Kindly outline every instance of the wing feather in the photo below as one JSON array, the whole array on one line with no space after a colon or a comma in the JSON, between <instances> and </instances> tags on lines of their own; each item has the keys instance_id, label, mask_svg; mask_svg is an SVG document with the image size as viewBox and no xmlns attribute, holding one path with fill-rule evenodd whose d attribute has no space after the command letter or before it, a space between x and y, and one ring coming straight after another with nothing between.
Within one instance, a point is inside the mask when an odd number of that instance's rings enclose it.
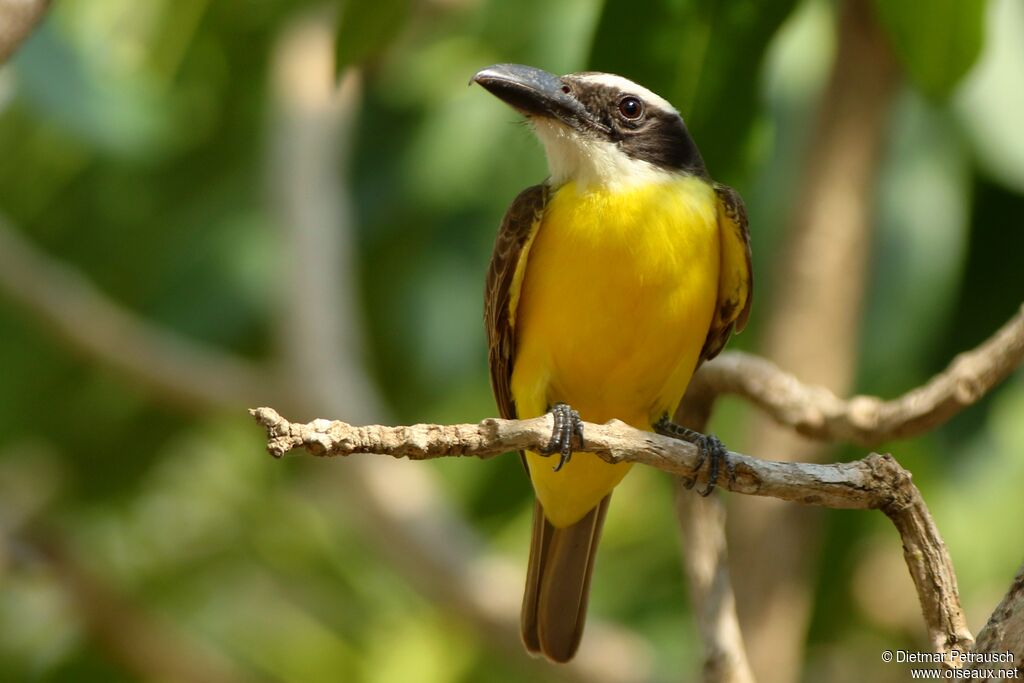
<instances>
[{"instance_id":1,"label":"wing feather","mask_svg":"<svg viewBox=\"0 0 1024 683\"><path fill-rule=\"evenodd\" d=\"M527 188L517 196L505 214L498 232L486 280L484 319L488 334L490 375L492 388L502 418L515 418L517 414L510 386L515 350L515 306L518 300L527 253L548 200L548 188L542 184Z\"/></svg>"},{"instance_id":2,"label":"wing feather","mask_svg":"<svg viewBox=\"0 0 1024 683\"><path fill-rule=\"evenodd\" d=\"M724 347L732 333L742 331L748 319L753 293L753 281L749 230L746 210L740 195L732 188L722 185L716 185L721 252L721 258L718 297L714 317L701 354L701 361L713 359Z\"/></svg>"}]
</instances>

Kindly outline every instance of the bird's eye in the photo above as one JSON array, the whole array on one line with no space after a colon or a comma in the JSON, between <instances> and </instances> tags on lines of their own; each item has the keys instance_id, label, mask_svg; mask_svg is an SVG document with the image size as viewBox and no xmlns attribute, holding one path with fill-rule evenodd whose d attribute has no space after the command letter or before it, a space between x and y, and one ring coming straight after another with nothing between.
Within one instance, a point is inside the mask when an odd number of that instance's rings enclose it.
<instances>
[{"instance_id":1,"label":"bird's eye","mask_svg":"<svg viewBox=\"0 0 1024 683\"><path fill-rule=\"evenodd\" d=\"M626 96L620 100L618 107L619 112L626 120L637 120L643 116L644 110L642 101L636 97L632 96Z\"/></svg>"}]
</instances>

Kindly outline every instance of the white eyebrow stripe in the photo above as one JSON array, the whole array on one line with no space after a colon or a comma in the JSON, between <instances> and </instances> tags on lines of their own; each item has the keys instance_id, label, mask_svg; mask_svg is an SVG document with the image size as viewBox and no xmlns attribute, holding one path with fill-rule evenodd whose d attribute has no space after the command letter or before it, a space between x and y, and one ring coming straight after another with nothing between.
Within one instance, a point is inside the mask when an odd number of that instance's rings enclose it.
<instances>
[{"instance_id":1,"label":"white eyebrow stripe","mask_svg":"<svg viewBox=\"0 0 1024 683\"><path fill-rule=\"evenodd\" d=\"M624 77L612 74L602 73L586 73L572 76L580 80L621 90L625 93L636 95L649 104L670 113L679 113L668 101L649 90Z\"/></svg>"}]
</instances>

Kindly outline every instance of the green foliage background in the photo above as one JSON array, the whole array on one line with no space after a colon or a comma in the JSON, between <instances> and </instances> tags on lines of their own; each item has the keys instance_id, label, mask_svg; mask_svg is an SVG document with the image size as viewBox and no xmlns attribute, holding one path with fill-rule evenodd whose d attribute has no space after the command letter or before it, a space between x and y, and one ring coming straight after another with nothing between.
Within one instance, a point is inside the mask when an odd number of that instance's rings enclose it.
<instances>
[{"instance_id":1,"label":"green foliage background","mask_svg":"<svg viewBox=\"0 0 1024 683\"><path fill-rule=\"evenodd\" d=\"M759 311L771 299L776 255L834 46L835 6L821 0L662 0L651 2L444 0L425 2L347 0L338 13L338 66L363 68L366 89L347 170L353 202L368 368L399 422L463 422L493 415L480 314L483 277L497 223L516 191L545 177L542 152L509 110L466 80L481 66L510 60L558 72L597 69L622 73L665 95L681 107L715 177L736 186L748 201L759 286L753 324L732 347L757 350ZM339 501L295 487L297 473L344 462L271 462L248 415L185 411L70 352L29 313L0 295L0 513L40 516L64 534L87 567L142 605L263 679L285 681L517 681L526 675L444 607L425 602L357 532L359 516ZM268 204L269 62L283 28L315 4L274 0L95 0L56 3L47 20L0 75L0 208L28 239L86 274L103 292L146 319L256 361L275 352L273 300L287 275L278 264L280 232ZM986 337L1024 301L1024 126L1024 10L1015 0L932 3L923 22L919 3L878 1L879 16L908 75L893 115L878 191L877 223L858 391L890 396L920 383L957 353ZM936 434L888 446L914 473L950 546L972 628L978 629L1021 562L1024 466L1024 383L1019 375ZM831 513L818 574L807 680L903 680L906 672L874 663L882 649L923 646L921 624L892 531L879 515ZM616 495L594 583L593 614L628 625L653 642L659 675L698 668L699 646L680 578L668 480L654 472L637 471ZM55 578L12 544L0 552L0 680L128 682L134 678L97 649ZM406 465L436 470L456 506L499 551L525 565L531 493L514 457ZM726 442L740 437L749 409L727 400L713 426Z\"/></svg>"}]
</instances>

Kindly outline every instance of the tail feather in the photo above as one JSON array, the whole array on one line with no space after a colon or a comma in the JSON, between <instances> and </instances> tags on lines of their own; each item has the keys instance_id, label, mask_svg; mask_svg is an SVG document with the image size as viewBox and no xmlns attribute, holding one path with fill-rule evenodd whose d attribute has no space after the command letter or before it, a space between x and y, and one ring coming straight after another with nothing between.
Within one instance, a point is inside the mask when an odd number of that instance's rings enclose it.
<instances>
[{"instance_id":1,"label":"tail feather","mask_svg":"<svg viewBox=\"0 0 1024 683\"><path fill-rule=\"evenodd\" d=\"M595 554L611 494L607 494L594 509L573 525L560 529L553 527L547 519L539 502L535 505L533 533L521 619L523 641L529 651L542 654L555 662L566 662L573 657L579 645L584 626Z\"/></svg>"}]
</instances>

